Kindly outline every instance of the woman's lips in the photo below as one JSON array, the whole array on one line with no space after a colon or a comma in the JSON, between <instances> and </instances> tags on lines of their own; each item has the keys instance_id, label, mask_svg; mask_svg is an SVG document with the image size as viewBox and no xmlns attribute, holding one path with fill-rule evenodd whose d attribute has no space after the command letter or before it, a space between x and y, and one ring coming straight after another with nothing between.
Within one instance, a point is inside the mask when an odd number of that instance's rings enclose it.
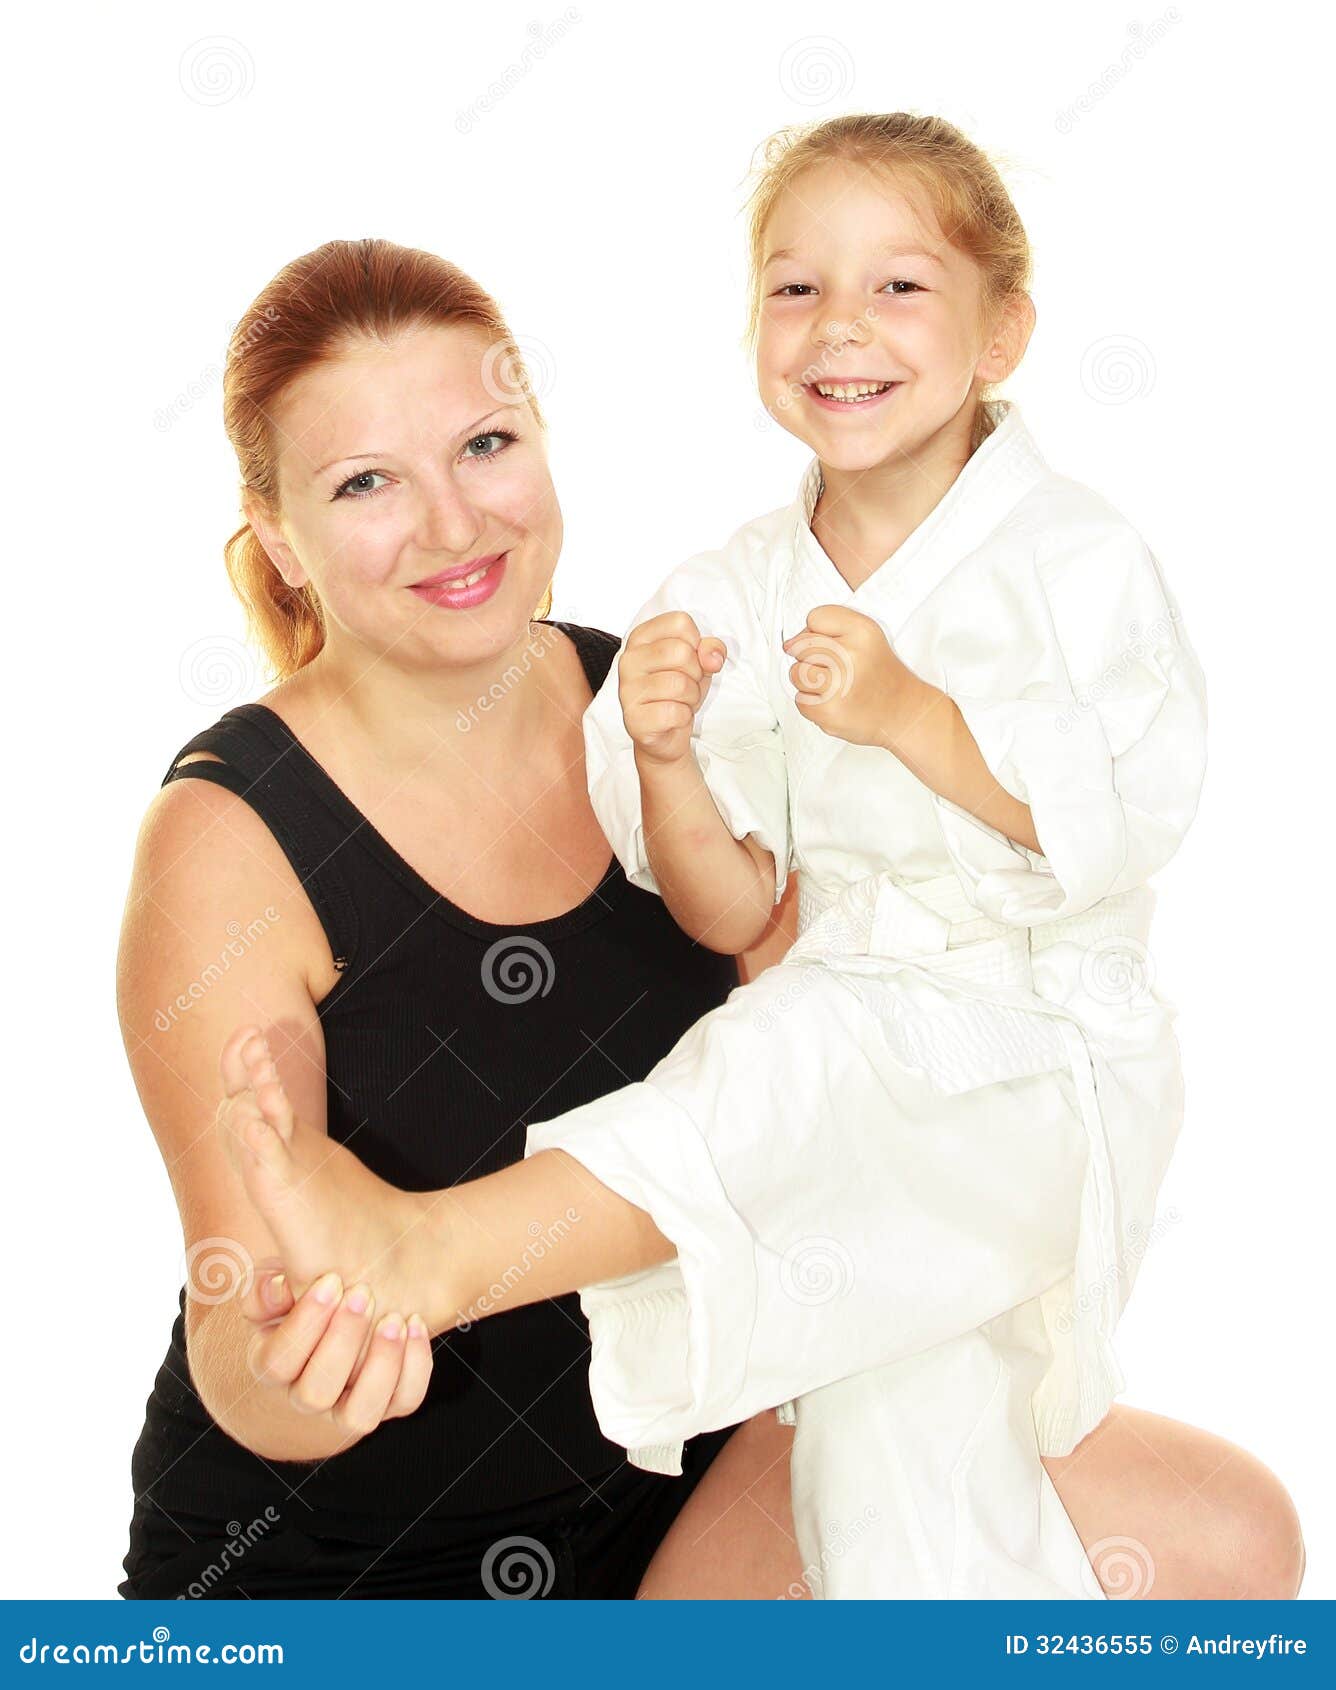
<instances>
[{"instance_id":1,"label":"woman's lips","mask_svg":"<svg viewBox=\"0 0 1336 1690\"><path fill-rule=\"evenodd\" d=\"M480 578L471 584L465 585L463 576L431 584L422 582L409 589L426 603L443 608L463 609L476 607L492 597L499 588L505 573L507 554L503 553L485 568Z\"/></svg>"}]
</instances>

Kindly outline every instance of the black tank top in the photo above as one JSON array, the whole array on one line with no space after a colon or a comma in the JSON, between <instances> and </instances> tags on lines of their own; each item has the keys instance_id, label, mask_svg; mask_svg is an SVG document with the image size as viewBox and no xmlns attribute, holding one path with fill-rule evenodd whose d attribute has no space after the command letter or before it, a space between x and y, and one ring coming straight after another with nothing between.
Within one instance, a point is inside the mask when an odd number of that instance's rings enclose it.
<instances>
[{"instance_id":1,"label":"black tank top","mask_svg":"<svg viewBox=\"0 0 1336 1690\"><path fill-rule=\"evenodd\" d=\"M502 1168L523 1158L526 1128L644 1077L686 1030L737 985L736 962L697 946L678 929L659 897L629 884L616 857L589 898L566 914L516 927L474 919L431 888L358 811L277 714L259 703L235 707L178 752L165 779L209 779L246 799L284 850L325 930L341 977L317 1008L326 1044L328 1131L386 1180L406 1189L437 1189ZM626 1458L598 1429L588 1390L589 1333L575 1295L513 1310L436 1340L429 1394L416 1414L385 1423L343 1454L317 1464L272 1462L253 1455L215 1424L192 1385L186 1354L183 1286L169 1350L156 1380L131 1468L136 1495L197 1516L247 1520L294 1490L313 1512L306 1524L373 1542L391 1541L406 1520L487 1512L608 1474ZM620 641L602 630L555 622L577 646L591 689L601 686ZM200 750L225 759L176 766L181 757Z\"/></svg>"}]
</instances>

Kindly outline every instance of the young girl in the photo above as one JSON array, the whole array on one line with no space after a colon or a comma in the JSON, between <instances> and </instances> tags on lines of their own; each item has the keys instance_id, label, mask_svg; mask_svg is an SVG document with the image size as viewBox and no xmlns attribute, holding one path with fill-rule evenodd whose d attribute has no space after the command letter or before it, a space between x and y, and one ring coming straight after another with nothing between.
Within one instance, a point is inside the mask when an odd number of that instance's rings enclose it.
<instances>
[{"instance_id":1,"label":"young girl","mask_svg":"<svg viewBox=\"0 0 1336 1690\"><path fill-rule=\"evenodd\" d=\"M332 1266L362 1272L443 1331L512 1257L508 1242L577 1168L651 1216L669 1251L600 1256L587 1239L567 1256L594 1335L591 1388L601 1428L641 1465L674 1472L683 1439L773 1406L796 1424L791 1477L799 1549L821 1596L1099 1596L1103 1593L1039 1458L1067 1453L1103 1418L1124 1382L1109 1339L1133 1284L1183 1110L1173 1012L1151 985L1149 877L1171 857L1194 815L1204 771L1204 680L1154 556L1127 522L1094 492L1049 470L1015 407L989 396L1021 359L1033 324L1025 231L993 167L944 121L896 114L835 119L773 145L752 204L752 316L760 391L770 413L816 454L794 502L677 569L646 604L584 722L591 801L631 881L659 894L688 935L721 952L754 944L793 869L800 872L799 940L786 957L698 1022L643 1081L529 1130L526 1166L432 1198L391 1192L294 1119L257 1040L235 1047L222 1123L297 1284ZM559 1279L526 1270L481 1312L550 1293ZM455 1264L448 1292L434 1250L444 1237Z\"/></svg>"}]
</instances>

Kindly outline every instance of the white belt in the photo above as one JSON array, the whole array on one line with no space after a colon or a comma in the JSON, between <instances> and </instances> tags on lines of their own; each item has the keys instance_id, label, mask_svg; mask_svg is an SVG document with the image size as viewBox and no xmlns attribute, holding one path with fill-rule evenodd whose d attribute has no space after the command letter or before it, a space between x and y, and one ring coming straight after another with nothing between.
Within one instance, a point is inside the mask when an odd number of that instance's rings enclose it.
<instances>
[{"instance_id":1,"label":"white belt","mask_svg":"<svg viewBox=\"0 0 1336 1690\"><path fill-rule=\"evenodd\" d=\"M1063 941L1086 948L1114 935L1145 945L1157 894L1147 885L1111 896L1086 911L1032 927L1002 924L980 914L954 875L910 883L888 873L859 880L822 908L811 893L805 906L800 882L799 939L783 959L783 965L813 963L857 976L907 968L944 983L953 994L997 1006L1001 1015L1049 1017L1048 1026L1057 1034L1077 1091L1089 1155L1082 1205L1074 1289L1078 1328L1083 1318L1090 1323L1077 1340L1094 1370L1117 1374L1117 1364L1107 1346L1121 1305L1116 1292L1119 1268L1112 1169L1085 1029L1078 1015L1033 991L1032 954Z\"/></svg>"},{"instance_id":2,"label":"white belt","mask_svg":"<svg viewBox=\"0 0 1336 1690\"><path fill-rule=\"evenodd\" d=\"M910 883L886 872L849 885L836 899L823 898L800 879L797 941L783 959L788 962L835 955L926 961L932 957L935 972L968 979L978 961L980 983L1030 985L1029 970L996 966L1008 953L1024 958L1054 943L1069 942L1085 948L1107 937L1122 936L1145 945L1157 896L1149 885L1107 897L1086 911L1029 927L1000 923L984 915L972 904L955 874Z\"/></svg>"}]
</instances>

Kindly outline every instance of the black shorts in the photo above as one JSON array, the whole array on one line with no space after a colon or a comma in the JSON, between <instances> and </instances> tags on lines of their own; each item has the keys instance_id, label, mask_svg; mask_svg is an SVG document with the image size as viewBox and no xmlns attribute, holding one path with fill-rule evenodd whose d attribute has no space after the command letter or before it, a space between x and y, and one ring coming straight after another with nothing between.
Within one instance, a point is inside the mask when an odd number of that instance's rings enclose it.
<instances>
[{"instance_id":1,"label":"black shorts","mask_svg":"<svg viewBox=\"0 0 1336 1690\"><path fill-rule=\"evenodd\" d=\"M288 1501L249 1521L205 1519L173 1509L170 1518L149 1500L137 1500L119 1595L128 1599L212 1598L633 1599L656 1548L734 1427L692 1439L684 1451L682 1476L651 1474L625 1462L606 1477L492 1514L405 1523L396 1541L376 1544L319 1532L301 1503Z\"/></svg>"}]
</instances>

